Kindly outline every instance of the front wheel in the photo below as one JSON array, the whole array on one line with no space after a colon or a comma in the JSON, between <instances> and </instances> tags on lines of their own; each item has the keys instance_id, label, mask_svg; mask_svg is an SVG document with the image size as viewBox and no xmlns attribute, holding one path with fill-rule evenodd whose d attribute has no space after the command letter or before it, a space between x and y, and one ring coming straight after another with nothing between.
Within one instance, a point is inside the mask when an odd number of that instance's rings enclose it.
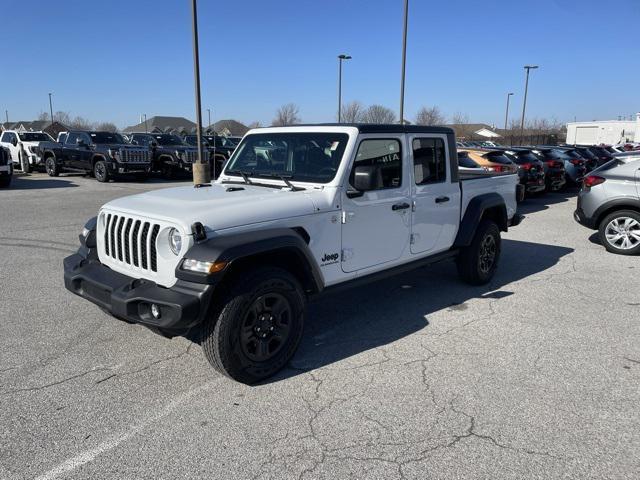
<instances>
[{"instance_id":1,"label":"front wheel","mask_svg":"<svg viewBox=\"0 0 640 480\"><path fill-rule=\"evenodd\" d=\"M623 255L633 255L640 254L640 213L632 210L621 210L610 214L605 217L600 224L599 229L599 236L602 243L606 249L610 252Z\"/></svg>"},{"instance_id":2,"label":"front wheel","mask_svg":"<svg viewBox=\"0 0 640 480\"><path fill-rule=\"evenodd\" d=\"M58 177L60 172L54 157L48 157L45 162L45 167L47 174L51 177Z\"/></svg>"},{"instance_id":3,"label":"front wheel","mask_svg":"<svg viewBox=\"0 0 640 480\"><path fill-rule=\"evenodd\" d=\"M483 220L478 226L473 239L470 245L462 249L457 260L457 266L460 277L466 282L473 285L482 285L488 283L492 278L496 271L501 249L501 239L499 229L495 222L488 220Z\"/></svg>"},{"instance_id":4,"label":"front wheel","mask_svg":"<svg viewBox=\"0 0 640 480\"><path fill-rule=\"evenodd\" d=\"M303 331L305 308L305 298L299 283L289 272L275 267L266 267L256 270L252 275L245 275L230 286L228 295L214 311L214 313L204 326L201 343L205 356L216 370L224 375L243 383L252 384L271 376L284 367L294 354L300 341Z\"/></svg>"},{"instance_id":5,"label":"front wheel","mask_svg":"<svg viewBox=\"0 0 640 480\"><path fill-rule=\"evenodd\" d=\"M99 160L95 162L93 170L94 175L97 181L103 183L108 182L110 178L107 168L106 164L103 160Z\"/></svg>"}]
</instances>

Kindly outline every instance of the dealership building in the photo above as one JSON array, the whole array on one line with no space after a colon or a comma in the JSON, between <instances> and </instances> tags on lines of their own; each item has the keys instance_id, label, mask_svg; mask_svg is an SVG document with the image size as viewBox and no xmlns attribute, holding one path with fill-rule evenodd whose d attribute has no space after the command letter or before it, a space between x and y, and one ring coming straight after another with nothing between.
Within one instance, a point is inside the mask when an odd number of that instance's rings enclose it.
<instances>
[{"instance_id":1,"label":"dealership building","mask_svg":"<svg viewBox=\"0 0 640 480\"><path fill-rule=\"evenodd\" d=\"M612 145L631 142L640 142L640 113L636 113L635 120L615 120L584 122L572 122L567 124L567 135L566 144L591 145L607 144Z\"/></svg>"}]
</instances>

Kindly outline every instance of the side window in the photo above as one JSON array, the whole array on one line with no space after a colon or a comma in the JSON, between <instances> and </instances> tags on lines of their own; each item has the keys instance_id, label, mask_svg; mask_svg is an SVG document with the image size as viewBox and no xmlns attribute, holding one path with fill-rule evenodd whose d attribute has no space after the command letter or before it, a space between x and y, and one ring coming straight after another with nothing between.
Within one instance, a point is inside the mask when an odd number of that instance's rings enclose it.
<instances>
[{"instance_id":1,"label":"side window","mask_svg":"<svg viewBox=\"0 0 640 480\"><path fill-rule=\"evenodd\" d=\"M77 144L77 141L79 137L79 134L74 132L72 132L67 135L65 142L67 144L73 145Z\"/></svg>"},{"instance_id":2,"label":"side window","mask_svg":"<svg viewBox=\"0 0 640 480\"><path fill-rule=\"evenodd\" d=\"M420 185L444 182L446 179L446 153L443 139L439 138L415 138L412 143L415 184Z\"/></svg>"},{"instance_id":3,"label":"side window","mask_svg":"<svg viewBox=\"0 0 640 480\"><path fill-rule=\"evenodd\" d=\"M356 169L360 167L366 167L374 175L374 187L370 190L377 190L400 187L402 183L402 154L399 140L395 139L369 139L361 141L356 156L350 178L350 184L354 184L353 180L356 173Z\"/></svg>"}]
</instances>

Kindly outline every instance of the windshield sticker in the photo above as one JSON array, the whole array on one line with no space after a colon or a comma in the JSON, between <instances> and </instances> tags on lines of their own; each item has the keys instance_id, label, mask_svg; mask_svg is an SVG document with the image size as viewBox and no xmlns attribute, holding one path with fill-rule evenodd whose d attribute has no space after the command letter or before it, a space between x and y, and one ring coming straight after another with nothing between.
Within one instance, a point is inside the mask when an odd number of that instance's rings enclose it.
<instances>
[{"instance_id":1,"label":"windshield sticker","mask_svg":"<svg viewBox=\"0 0 640 480\"><path fill-rule=\"evenodd\" d=\"M330 149L331 151L335 151L338 147L340 142L338 141L334 141L331 146Z\"/></svg>"}]
</instances>

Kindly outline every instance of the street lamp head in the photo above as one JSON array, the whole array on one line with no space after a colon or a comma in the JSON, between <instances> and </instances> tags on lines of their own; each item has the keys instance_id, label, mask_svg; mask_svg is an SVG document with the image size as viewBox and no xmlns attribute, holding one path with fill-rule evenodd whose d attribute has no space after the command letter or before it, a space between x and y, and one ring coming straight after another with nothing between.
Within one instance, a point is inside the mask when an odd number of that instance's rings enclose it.
<instances>
[{"instance_id":1,"label":"street lamp head","mask_svg":"<svg viewBox=\"0 0 640 480\"><path fill-rule=\"evenodd\" d=\"M349 55L343 54L341 54L337 57L342 60L347 60L353 58Z\"/></svg>"},{"instance_id":2,"label":"street lamp head","mask_svg":"<svg viewBox=\"0 0 640 480\"><path fill-rule=\"evenodd\" d=\"M537 65L525 65L524 68L528 70L531 69L536 69L540 67Z\"/></svg>"},{"instance_id":3,"label":"street lamp head","mask_svg":"<svg viewBox=\"0 0 640 480\"><path fill-rule=\"evenodd\" d=\"M507 94L509 95L507 96L511 96L515 94L512 92Z\"/></svg>"}]
</instances>

